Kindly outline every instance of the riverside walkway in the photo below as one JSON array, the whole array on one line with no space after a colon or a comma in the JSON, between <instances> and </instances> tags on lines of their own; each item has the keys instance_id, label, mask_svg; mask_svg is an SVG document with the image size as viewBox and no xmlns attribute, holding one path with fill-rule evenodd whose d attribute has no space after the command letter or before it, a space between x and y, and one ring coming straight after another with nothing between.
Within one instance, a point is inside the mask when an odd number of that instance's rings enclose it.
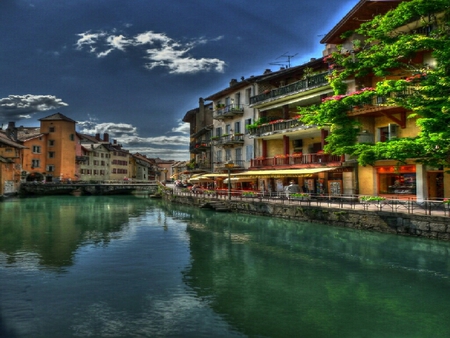
<instances>
[{"instance_id":1,"label":"riverside walkway","mask_svg":"<svg viewBox=\"0 0 450 338\"><path fill-rule=\"evenodd\" d=\"M331 196L327 195L310 194L306 197L300 198L287 198L284 193L270 195L261 193L247 194L243 192L233 190L230 197L227 192L202 193L196 193L182 189L174 188L171 190L174 195L185 196L189 196L213 200L226 200L230 199L234 201L239 200L243 202L263 202L271 204L283 204L288 205L311 206L325 208L331 208L347 210L358 210L374 212L380 212L403 213L411 215L450 217L450 204L446 203L442 200L424 200L420 201L410 198L400 199L387 198L383 200L375 201L365 201L361 199L362 195L335 195Z\"/></svg>"}]
</instances>

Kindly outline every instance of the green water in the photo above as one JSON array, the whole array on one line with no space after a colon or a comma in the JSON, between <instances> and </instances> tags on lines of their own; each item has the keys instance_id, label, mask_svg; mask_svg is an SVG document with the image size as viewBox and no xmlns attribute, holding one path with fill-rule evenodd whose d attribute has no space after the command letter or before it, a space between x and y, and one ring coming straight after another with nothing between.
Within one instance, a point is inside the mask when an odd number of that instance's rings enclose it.
<instances>
[{"instance_id":1,"label":"green water","mask_svg":"<svg viewBox=\"0 0 450 338\"><path fill-rule=\"evenodd\" d=\"M450 243L357 231L310 223L303 223L231 213L217 213L207 210L167 204L162 201L128 196L100 197L75 197L66 196L9 200L0 204L0 337L332 337L450 337L450 319Z\"/></svg>"}]
</instances>

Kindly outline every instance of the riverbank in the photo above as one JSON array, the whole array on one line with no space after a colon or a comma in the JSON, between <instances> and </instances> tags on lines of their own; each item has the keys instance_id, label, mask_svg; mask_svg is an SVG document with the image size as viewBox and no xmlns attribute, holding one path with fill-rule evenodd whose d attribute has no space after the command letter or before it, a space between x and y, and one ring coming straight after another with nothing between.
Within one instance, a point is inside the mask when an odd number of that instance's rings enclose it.
<instances>
[{"instance_id":1,"label":"riverbank","mask_svg":"<svg viewBox=\"0 0 450 338\"><path fill-rule=\"evenodd\" d=\"M220 200L230 212L243 213L303 221L318 222L333 226L344 227L368 231L374 231L384 233L450 241L450 220L446 210L433 212L433 215L423 214L425 215L411 214L411 209L407 206L403 209L396 208L386 212L380 205L370 205L358 203L344 203L340 201L334 204L330 201L323 203L308 201L297 201L293 203L280 200L268 200L245 198ZM205 207L211 202L218 201L217 197L211 197L203 195L181 194L168 189L164 195L165 199L171 202L198 207Z\"/></svg>"}]
</instances>

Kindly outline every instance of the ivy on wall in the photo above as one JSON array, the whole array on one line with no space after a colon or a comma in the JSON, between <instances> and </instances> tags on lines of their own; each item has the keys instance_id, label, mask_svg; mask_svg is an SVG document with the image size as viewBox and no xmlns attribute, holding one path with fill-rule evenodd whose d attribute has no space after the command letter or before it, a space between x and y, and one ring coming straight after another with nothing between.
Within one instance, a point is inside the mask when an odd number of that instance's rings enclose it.
<instances>
[{"instance_id":1,"label":"ivy on wall","mask_svg":"<svg viewBox=\"0 0 450 338\"><path fill-rule=\"evenodd\" d=\"M365 41L355 40L354 45L354 53L345 54L337 51L323 60L329 64L330 72L328 79L334 91L335 96L324 99L321 104L309 107L298 107L302 122L320 127L329 126L332 132L327 139L326 152L334 154L349 154L355 156L361 165L372 165L375 161L383 159L392 159L402 162L412 158L419 162L436 166L450 167L450 5L448 0L413 0L400 3L398 7L384 15L377 16L372 20L363 24L354 32L344 33L347 37L355 33L366 37ZM403 107L412 112L409 116L415 118L420 131L416 138L400 138L374 144L355 143L361 128L356 120L348 116L348 112L358 106L369 102L375 96L387 97L387 104ZM346 94L347 88L345 81L350 78L364 77L369 75L382 78L374 88L364 88L354 93ZM415 62L416 54L429 51L437 63L431 65ZM388 79L394 75L402 74L396 80ZM421 23L420 27L413 26L416 21Z\"/></svg>"}]
</instances>

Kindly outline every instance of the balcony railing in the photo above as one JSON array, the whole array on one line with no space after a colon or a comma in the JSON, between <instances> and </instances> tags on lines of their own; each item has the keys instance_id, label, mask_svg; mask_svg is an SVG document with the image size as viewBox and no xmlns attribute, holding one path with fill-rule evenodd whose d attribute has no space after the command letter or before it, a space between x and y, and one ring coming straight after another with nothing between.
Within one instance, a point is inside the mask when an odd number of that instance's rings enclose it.
<instances>
[{"instance_id":1,"label":"balcony railing","mask_svg":"<svg viewBox=\"0 0 450 338\"><path fill-rule=\"evenodd\" d=\"M290 129L297 128L306 127L310 128L310 126L306 126L302 123L297 120L299 119L288 119L290 120L285 120L276 122L266 123L255 128L249 129L248 131L250 135L255 136L257 137L267 133L272 133L278 131L284 131Z\"/></svg>"},{"instance_id":2,"label":"balcony railing","mask_svg":"<svg viewBox=\"0 0 450 338\"><path fill-rule=\"evenodd\" d=\"M282 87L277 88L270 91L270 92L257 95L250 98L250 105L256 104L264 101L299 92L304 91L321 86L328 85L328 82L326 78L328 72L318 74Z\"/></svg>"},{"instance_id":3,"label":"balcony railing","mask_svg":"<svg viewBox=\"0 0 450 338\"><path fill-rule=\"evenodd\" d=\"M216 108L214 112L213 118L219 120L233 117L236 115L242 115L244 110L243 105L237 104L231 104L223 107Z\"/></svg>"},{"instance_id":4,"label":"balcony railing","mask_svg":"<svg viewBox=\"0 0 450 338\"><path fill-rule=\"evenodd\" d=\"M317 153L312 153L308 154L296 155L279 156L263 158L256 158L251 160L251 167L255 168L264 167L291 166L299 165L318 164L322 164L320 165L336 162L342 162L342 157L338 155L333 155Z\"/></svg>"},{"instance_id":5,"label":"balcony railing","mask_svg":"<svg viewBox=\"0 0 450 338\"><path fill-rule=\"evenodd\" d=\"M217 140L216 140L215 144L218 145L226 145L243 144L244 142L244 134L234 134L232 135L227 135L223 136Z\"/></svg>"},{"instance_id":6,"label":"balcony railing","mask_svg":"<svg viewBox=\"0 0 450 338\"><path fill-rule=\"evenodd\" d=\"M191 142L190 145L190 152L192 153L199 152L203 152L211 148L211 143L208 141L199 141L197 142Z\"/></svg>"}]
</instances>

